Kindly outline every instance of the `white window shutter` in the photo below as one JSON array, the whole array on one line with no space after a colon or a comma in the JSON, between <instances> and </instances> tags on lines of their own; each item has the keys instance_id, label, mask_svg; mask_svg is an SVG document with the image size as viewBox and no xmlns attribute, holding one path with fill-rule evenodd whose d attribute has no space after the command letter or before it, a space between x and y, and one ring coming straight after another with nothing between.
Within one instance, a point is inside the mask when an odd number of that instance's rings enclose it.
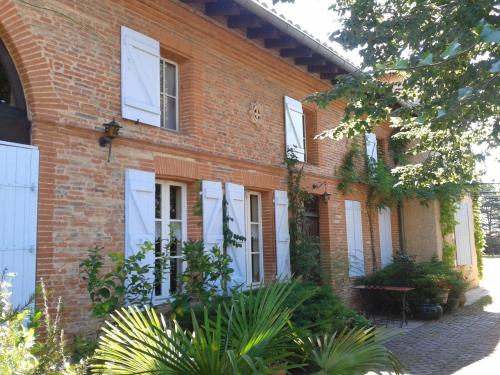
<instances>
[{"instance_id":1,"label":"white window shutter","mask_svg":"<svg viewBox=\"0 0 500 375\"><path fill-rule=\"evenodd\" d=\"M228 222L228 226L234 235L245 236L245 197L244 186L230 183L226 183L225 188L225 192L227 204L227 214L232 219ZM230 287L237 287L245 284L247 279L246 274L246 253L244 243L240 243L243 246L237 247L230 246L227 250L228 254L232 260L230 267L234 270L231 276Z\"/></svg>"},{"instance_id":2,"label":"white window shutter","mask_svg":"<svg viewBox=\"0 0 500 375\"><path fill-rule=\"evenodd\" d=\"M364 267L364 259L362 235L361 207L360 202L345 200L346 218L346 227L348 247L349 276L353 277L362 276L365 274Z\"/></svg>"},{"instance_id":3,"label":"white window shutter","mask_svg":"<svg viewBox=\"0 0 500 375\"><path fill-rule=\"evenodd\" d=\"M37 240L37 216L39 172L39 152L37 148L32 146L19 145L0 141L0 279L5 271L7 275L13 272L16 276L12 279L11 302L13 307L23 307L35 293L36 275Z\"/></svg>"},{"instance_id":4,"label":"white window shutter","mask_svg":"<svg viewBox=\"0 0 500 375\"><path fill-rule=\"evenodd\" d=\"M392 262L393 249L392 242L391 214L391 208L385 207L380 209L379 210L379 234L380 238L381 258L381 264L383 268Z\"/></svg>"},{"instance_id":5,"label":"white window shutter","mask_svg":"<svg viewBox=\"0 0 500 375\"><path fill-rule=\"evenodd\" d=\"M299 161L305 161L304 127L304 120L302 104L301 102L286 96L284 97L285 117L286 141L287 149L292 147Z\"/></svg>"},{"instance_id":6,"label":"white window shutter","mask_svg":"<svg viewBox=\"0 0 500 375\"><path fill-rule=\"evenodd\" d=\"M216 244L222 251L223 243L223 228L222 197L223 199L222 185L220 182L208 181L202 181L202 200L203 222L203 236L205 249L208 253Z\"/></svg>"},{"instance_id":7,"label":"white window shutter","mask_svg":"<svg viewBox=\"0 0 500 375\"><path fill-rule=\"evenodd\" d=\"M127 169L125 173L125 256L128 257L136 253L145 242L155 243L155 218L154 214L155 204L155 174L151 172ZM154 265L155 261L154 253L149 251L142 265ZM152 269L148 278L153 283L155 278Z\"/></svg>"},{"instance_id":8,"label":"white window shutter","mask_svg":"<svg viewBox=\"0 0 500 375\"><path fill-rule=\"evenodd\" d=\"M457 223L455 227L455 237L457 256L457 265L472 265L472 252L475 247L474 242L472 208L469 200L465 200L461 202L455 215L455 219Z\"/></svg>"},{"instance_id":9,"label":"white window shutter","mask_svg":"<svg viewBox=\"0 0 500 375\"><path fill-rule=\"evenodd\" d=\"M121 81L122 117L128 119L142 123L156 126L160 126L161 109L160 108L160 46L159 42L147 36L126 27L122 25L121 32Z\"/></svg>"},{"instance_id":10,"label":"white window shutter","mask_svg":"<svg viewBox=\"0 0 500 375\"><path fill-rule=\"evenodd\" d=\"M290 252L289 222L288 207L288 196L286 191L275 191L274 201L275 205L275 217L276 239L277 269L277 279L287 279L291 277Z\"/></svg>"},{"instance_id":11,"label":"white window shutter","mask_svg":"<svg viewBox=\"0 0 500 375\"><path fill-rule=\"evenodd\" d=\"M377 163L378 159L377 148L377 139L375 134L373 133L367 133L365 134L366 146L366 150L369 161L373 163Z\"/></svg>"}]
</instances>

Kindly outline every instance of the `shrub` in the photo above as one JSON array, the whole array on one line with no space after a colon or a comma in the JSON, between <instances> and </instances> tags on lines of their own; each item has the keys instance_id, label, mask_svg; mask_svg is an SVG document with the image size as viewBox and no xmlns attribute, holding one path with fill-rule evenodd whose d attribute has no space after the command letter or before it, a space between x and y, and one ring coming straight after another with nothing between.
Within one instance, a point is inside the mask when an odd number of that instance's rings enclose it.
<instances>
[{"instance_id":1,"label":"shrub","mask_svg":"<svg viewBox=\"0 0 500 375\"><path fill-rule=\"evenodd\" d=\"M113 322L106 325L96 353L97 362L92 369L97 373L149 373L226 375L233 374L267 374L272 372L272 367L279 364L282 369L293 367L289 361L293 355L291 350L294 344L292 331L288 323L291 311L283 305L293 284L276 283L266 288L260 288L253 295L241 294L232 296L229 304L219 305L212 320L206 311L201 322L193 317L193 330L184 330L175 321L167 322L153 310L147 308L143 311L131 307L117 311L111 317Z\"/></svg>"},{"instance_id":2,"label":"shrub","mask_svg":"<svg viewBox=\"0 0 500 375\"><path fill-rule=\"evenodd\" d=\"M154 246L150 243L145 243L137 253L126 258L122 252L115 252L108 255L112 265L110 272L103 273L104 261L101 247L97 247L88 250L88 257L80 263L80 274L82 279L87 282L87 288L92 304L92 311L95 317L104 317L124 305L125 297L130 304L146 305L151 302L154 286L149 277L155 266L144 265L143 262L146 257L148 252L155 252ZM161 264L164 265L166 261L162 258Z\"/></svg>"},{"instance_id":3,"label":"shrub","mask_svg":"<svg viewBox=\"0 0 500 375\"><path fill-rule=\"evenodd\" d=\"M300 282L294 281L295 286L291 291L285 301L285 306L293 310L291 317L291 322L296 328L309 334L323 334L332 333L343 329L347 327L365 327L369 325L368 321L355 311L347 307L339 297L335 295L330 287L326 286L319 286L311 282ZM177 308L169 315L176 319L180 326L191 331L193 327L192 315L201 321L206 310L211 318L215 317L218 306L224 303L228 303L231 299L230 297L218 296L208 303L192 305L186 304L181 309ZM233 296L237 298L238 294L245 298L252 298L260 289L267 288L265 287L248 290L243 292L233 291Z\"/></svg>"},{"instance_id":4,"label":"shrub","mask_svg":"<svg viewBox=\"0 0 500 375\"><path fill-rule=\"evenodd\" d=\"M66 354L64 332L61 327L61 320L62 316L61 305L61 298L59 298L57 304L54 316L50 312L48 302L48 293L42 278L40 285L41 295L43 303L43 310L35 313L30 324L38 331L43 329L43 335L36 335L36 341L31 352L38 358L38 363L33 375L56 375L65 372L69 367L69 362Z\"/></svg>"},{"instance_id":5,"label":"shrub","mask_svg":"<svg viewBox=\"0 0 500 375\"><path fill-rule=\"evenodd\" d=\"M292 291L286 301L287 306L295 308L292 315L291 320L295 326L312 334L327 334L342 330L347 327L364 327L369 325L368 321L352 309L348 308L339 297L335 295L330 287L326 286L319 286L315 284L304 282L297 285Z\"/></svg>"},{"instance_id":6,"label":"shrub","mask_svg":"<svg viewBox=\"0 0 500 375\"><path fill-rule=\"evenodd\" d=\"M0 374L10 375L31 373L35 370L38 363L36 357L32 354L32 350L35 343L35 333L34 328L28 328L23 324L28 317L31 311L28 309L17 310L12 307L10 300L11 275L3 275L0 279Z\"/></svg>"},{"instance_id":7,"label":"shrub","mask_svg":"<svg viewBox=\"0 0 500 375\"><path fill-rule=\"evenodd\" d=\"M358 284L390 286L403 286L416 288L408 295L414 303L434 301L438 301L438 295L445 290L449 290L451 296L457 296L465 290L467 285L463 279L461 273L446 262L440 261L435 258L428 262L422 262L418 263L410 256L397 254L394 258L394 262L381 270L358 280Z\"/></svg>"},{"instance_id":8,"label":"shrub","mask_svg":"<svg viewBox=\"0 0 500 375\"><path fill-rule=\"evenodd\" d=\"M152 306L154 283L150 278L153 273L157 281L166 276L170 267L170 258L167 251L165 255L159 256L155 253L155 262L151 264L143 264L149 252L156 252L153 243L146 242L140 248L137 253L126 258L122 252L115 252L110 254L111 268L110 272L103 272L104 260L102 253L102 248L98 247L88 250L88 257L80 263L80 274L83 280L87 282L87 288L92 304L93 315L97 317L104 317L121 307L126 303L141 306ZM188 264L182 275L183 287L179 293L173 295L170 302L175 311L179 312L189 306L189 302L193 298L205 303L216 296L218 292L230 281L230 275L233 270L229 267L231 259L216 246L207 253L202 241L188 241L183 244L183 257L182 262ZM167 250L174 243L170 242L164 246Z\"/></svg>"},{"instance_id":9,"label":"shrub","mask_svg":"<svg viewBox=\"0 0 500 375\"><path fill-rule=\"evenodd\" d=\"M61 328L61 302L59 298L54 316L49 312L47 291L42 279L41 284L41 293L43 309L32 314L32 310L28 306L18 309L13 308L10 301L11 276L6 279L3 275L0 279L0 374L5 375L18 375L22 374L31 375L58 375L83 373L83 369L79 373L77 368L72 368L66 356L64 334ZM37 333L43 331L42 336Z\"/></svg>"}]
</instances>

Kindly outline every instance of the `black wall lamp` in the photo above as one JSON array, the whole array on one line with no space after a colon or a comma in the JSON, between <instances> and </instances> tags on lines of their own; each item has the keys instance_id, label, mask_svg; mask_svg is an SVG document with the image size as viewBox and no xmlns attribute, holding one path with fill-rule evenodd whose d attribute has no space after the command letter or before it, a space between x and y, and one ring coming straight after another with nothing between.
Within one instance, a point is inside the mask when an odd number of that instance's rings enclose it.
<instances>
[{"instance_id":1,"label":"black wall lamp","mask_svg":"<svg viewBox=\"0 0 500 375\"><path fill-rule=\"evenodd\" d=\"M326 204L327 204L331 196L331 194L326 191L327 187L326 181L321 183L314 183L312 186L313 189L317 189L323 186L324 186L324 190L325 190L323 194L321 194L325 203Z\"/></svg>"},{"instance_id":2,"label":"black wall lamp","mask_svg":"<svg viewBox=\"0 0 500 375\"><path fill-rule=\"evenodd\" d=\"M105 135L99 138L99 144L102 148L109 144L108 160L106 161L110 162L111 156L112 142L119 134L119 132L122 127L115 121L114 117L113 120L108 123L103 123L104 129L104 133Z\"/></svg>"}]
</instances>

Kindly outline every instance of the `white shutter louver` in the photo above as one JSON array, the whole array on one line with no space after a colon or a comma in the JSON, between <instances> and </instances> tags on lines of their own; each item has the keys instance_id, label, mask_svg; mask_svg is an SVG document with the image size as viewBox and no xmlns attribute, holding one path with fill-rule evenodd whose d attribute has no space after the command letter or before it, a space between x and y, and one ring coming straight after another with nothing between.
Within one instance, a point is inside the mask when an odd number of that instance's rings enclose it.
<instances>
[{"instance_id":1,"label":"white shutter louver","mask_svg":"<svg viewBox=\"0 0 500 375\"><path fill-rule=\"evenodd\" d=\"M203 222L203 236L205 248L207 252L217 245L222 250L223 245L222 198L223 197L222 186L221 182L207 181L202 181L202 200Z\"/></svg>"},{"instance_id":2,"label":"white shutter louver","mask_svg":"<svg viewBox=\"0 0 500 375\"><path fill-rule=\"evenodd\" d=\"M286 145L287 149L293 149L299 161L305 162L304 126L304 118L302 104L301 102L286 96L284 97L285 117Z\"/></svg>"},{"instance_id":3,"label":"white shutter louver","mask_svg":"<svg viewBox=\"0 0 500 375\"><path fill-rule=\"evenodd\" d=\"M127 169L125 173L125 256L128 257L136 253L145 242L155 243L155 218L154 214L155 202L155 174L151 172ZM155 259L153 252L147 252L146 258L143 262L143 265L154 265ZM153 283L154 279L153 270L147 278Z\"/></svg>"},{"instance_id":4,"label":"white shutter louver","mask_svg":"<svg viewBox=\"0 0 500 375\"><path fill-rule=\"evenodd\" d=\"M345 200L346 218L346 227L348 247L349 276L354 277L362 276L365 274L364 265L364 259L362 235L361 208L360 203L361 202Z\"/></svg>"},{"instance_id":5,"label":"white shutter louver","mask_svg":"<svg viewBox=\"0 0 500 375\"><path fill-rule=\"evenodd\" d=\"M377 139L375 134L373 133L367 133L365 134L366 146L366 150L369 161L376 164L378 160L377 149Z\"/></svg>"},{"instance_id":6,"label":"white shutter louver","mask_svg":"<svg viewBox=\"0 0 500 375\"><path fill-rule=\"evenodd\" d=\"M156 126L160 126L161 109L160 108L160 46L159 42L147 36L126 27L122 25L121 32L121 83L122 117L128 119L142 123Z\"/></svg>"},{"instance_id":7,"label":"white shutter louver","mask_svg":"<svg viewBox=\"0 0 500 375\"><path fill-rule=\"evenodd\" d=\"M39 152L36 147L20 145L0 141L0 277L3 272L16 274L12 281L11 300L13 307L24 306L35 292L37 232L37 213L39 162Z\"/></svg>"},{"instance_id":8,"label":"white shutter louver","mask_svg":"<svg viewBox=\"0 0 500 375\"><path fill-rule=\"evenodd\" d=\"M457 265L472 265L472 252L475 247L474 240L473 225L472 212L472 208L469 200L466 199L460 203L458 210L455 215L455 219L457 223L455 227L455 236L457 260Z\"/></svg>"},{"instance_id":9,"label":"white shutter louver","mask_svg":"<svg viewBox=\"0 0 500 375\"><path fill-rule=\"evenodd\" d=\"M228 216L232 219L228 222L228 226L234 235L245 236L245 194L243 186L230 183L226 183L225 188L225 192L227 203L227 210ZM232 288L240 286L245 284L247 279L246 274L246 252L243 242L240 247L234 247L232 246L227 249L228 254L232 260L230 267L234 270L231 276L230 288Z\"/></svg>"},{"instance_id":10,"label":"white shutter louver","mask_svg":"<svg viewBox=\"0 0 500 375\"><path fill-rule=\"evenodd\" d=\"M379 210L379 234L380 238L381 258L381 264L383 268L392 262L393 249L392 244L391 214L391 208L385 207L380 209Z\"/></svg>"},{"instance_id":11,"label":"white shutter louver","mask_svg":"<svg viewBox=\"0 0 500 375\"><path fill-rule=\"evenodd\" d=\"M289 245L290 241L289 234L288 199L287 191L275 191L274 201L275 205L275 218L276 240L277 270L277 279L287 279L291 277L290 252Z\"/></svg>"}]
</instances>

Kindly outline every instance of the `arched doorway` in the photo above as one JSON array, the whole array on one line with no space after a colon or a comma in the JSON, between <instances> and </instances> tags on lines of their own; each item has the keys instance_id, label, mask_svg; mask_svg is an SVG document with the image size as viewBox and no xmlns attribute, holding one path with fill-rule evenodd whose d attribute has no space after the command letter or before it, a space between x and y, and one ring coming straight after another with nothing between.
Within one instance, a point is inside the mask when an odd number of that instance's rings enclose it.
<instances>
[{"instance_id":1,"label":"arched doorway","mask_svg":"<svg viewBox=\"0 0 500 375\"><path fill-rule=\"evenodd\" d=\"M4 141L22 144L30 144L31 137L30 136L30 122L27 117L26 104L22 87L17 71L3 42L0 39L0 141Z\"/></svg>"},{"instance_id":2,"label":"arched doorway","mask_svg":"<svg viewBox=\"0 0 500 375\"><path fill-rule=\"evenodd\" d=\"M39 152L37 147L30 145L30 123L27 117L26 104L20 80L15 67L4 45L0 39L0 276L13 273L11 302L13 306L24 306L35 292L37 228Z\"/></svg>"}]
</instances>

